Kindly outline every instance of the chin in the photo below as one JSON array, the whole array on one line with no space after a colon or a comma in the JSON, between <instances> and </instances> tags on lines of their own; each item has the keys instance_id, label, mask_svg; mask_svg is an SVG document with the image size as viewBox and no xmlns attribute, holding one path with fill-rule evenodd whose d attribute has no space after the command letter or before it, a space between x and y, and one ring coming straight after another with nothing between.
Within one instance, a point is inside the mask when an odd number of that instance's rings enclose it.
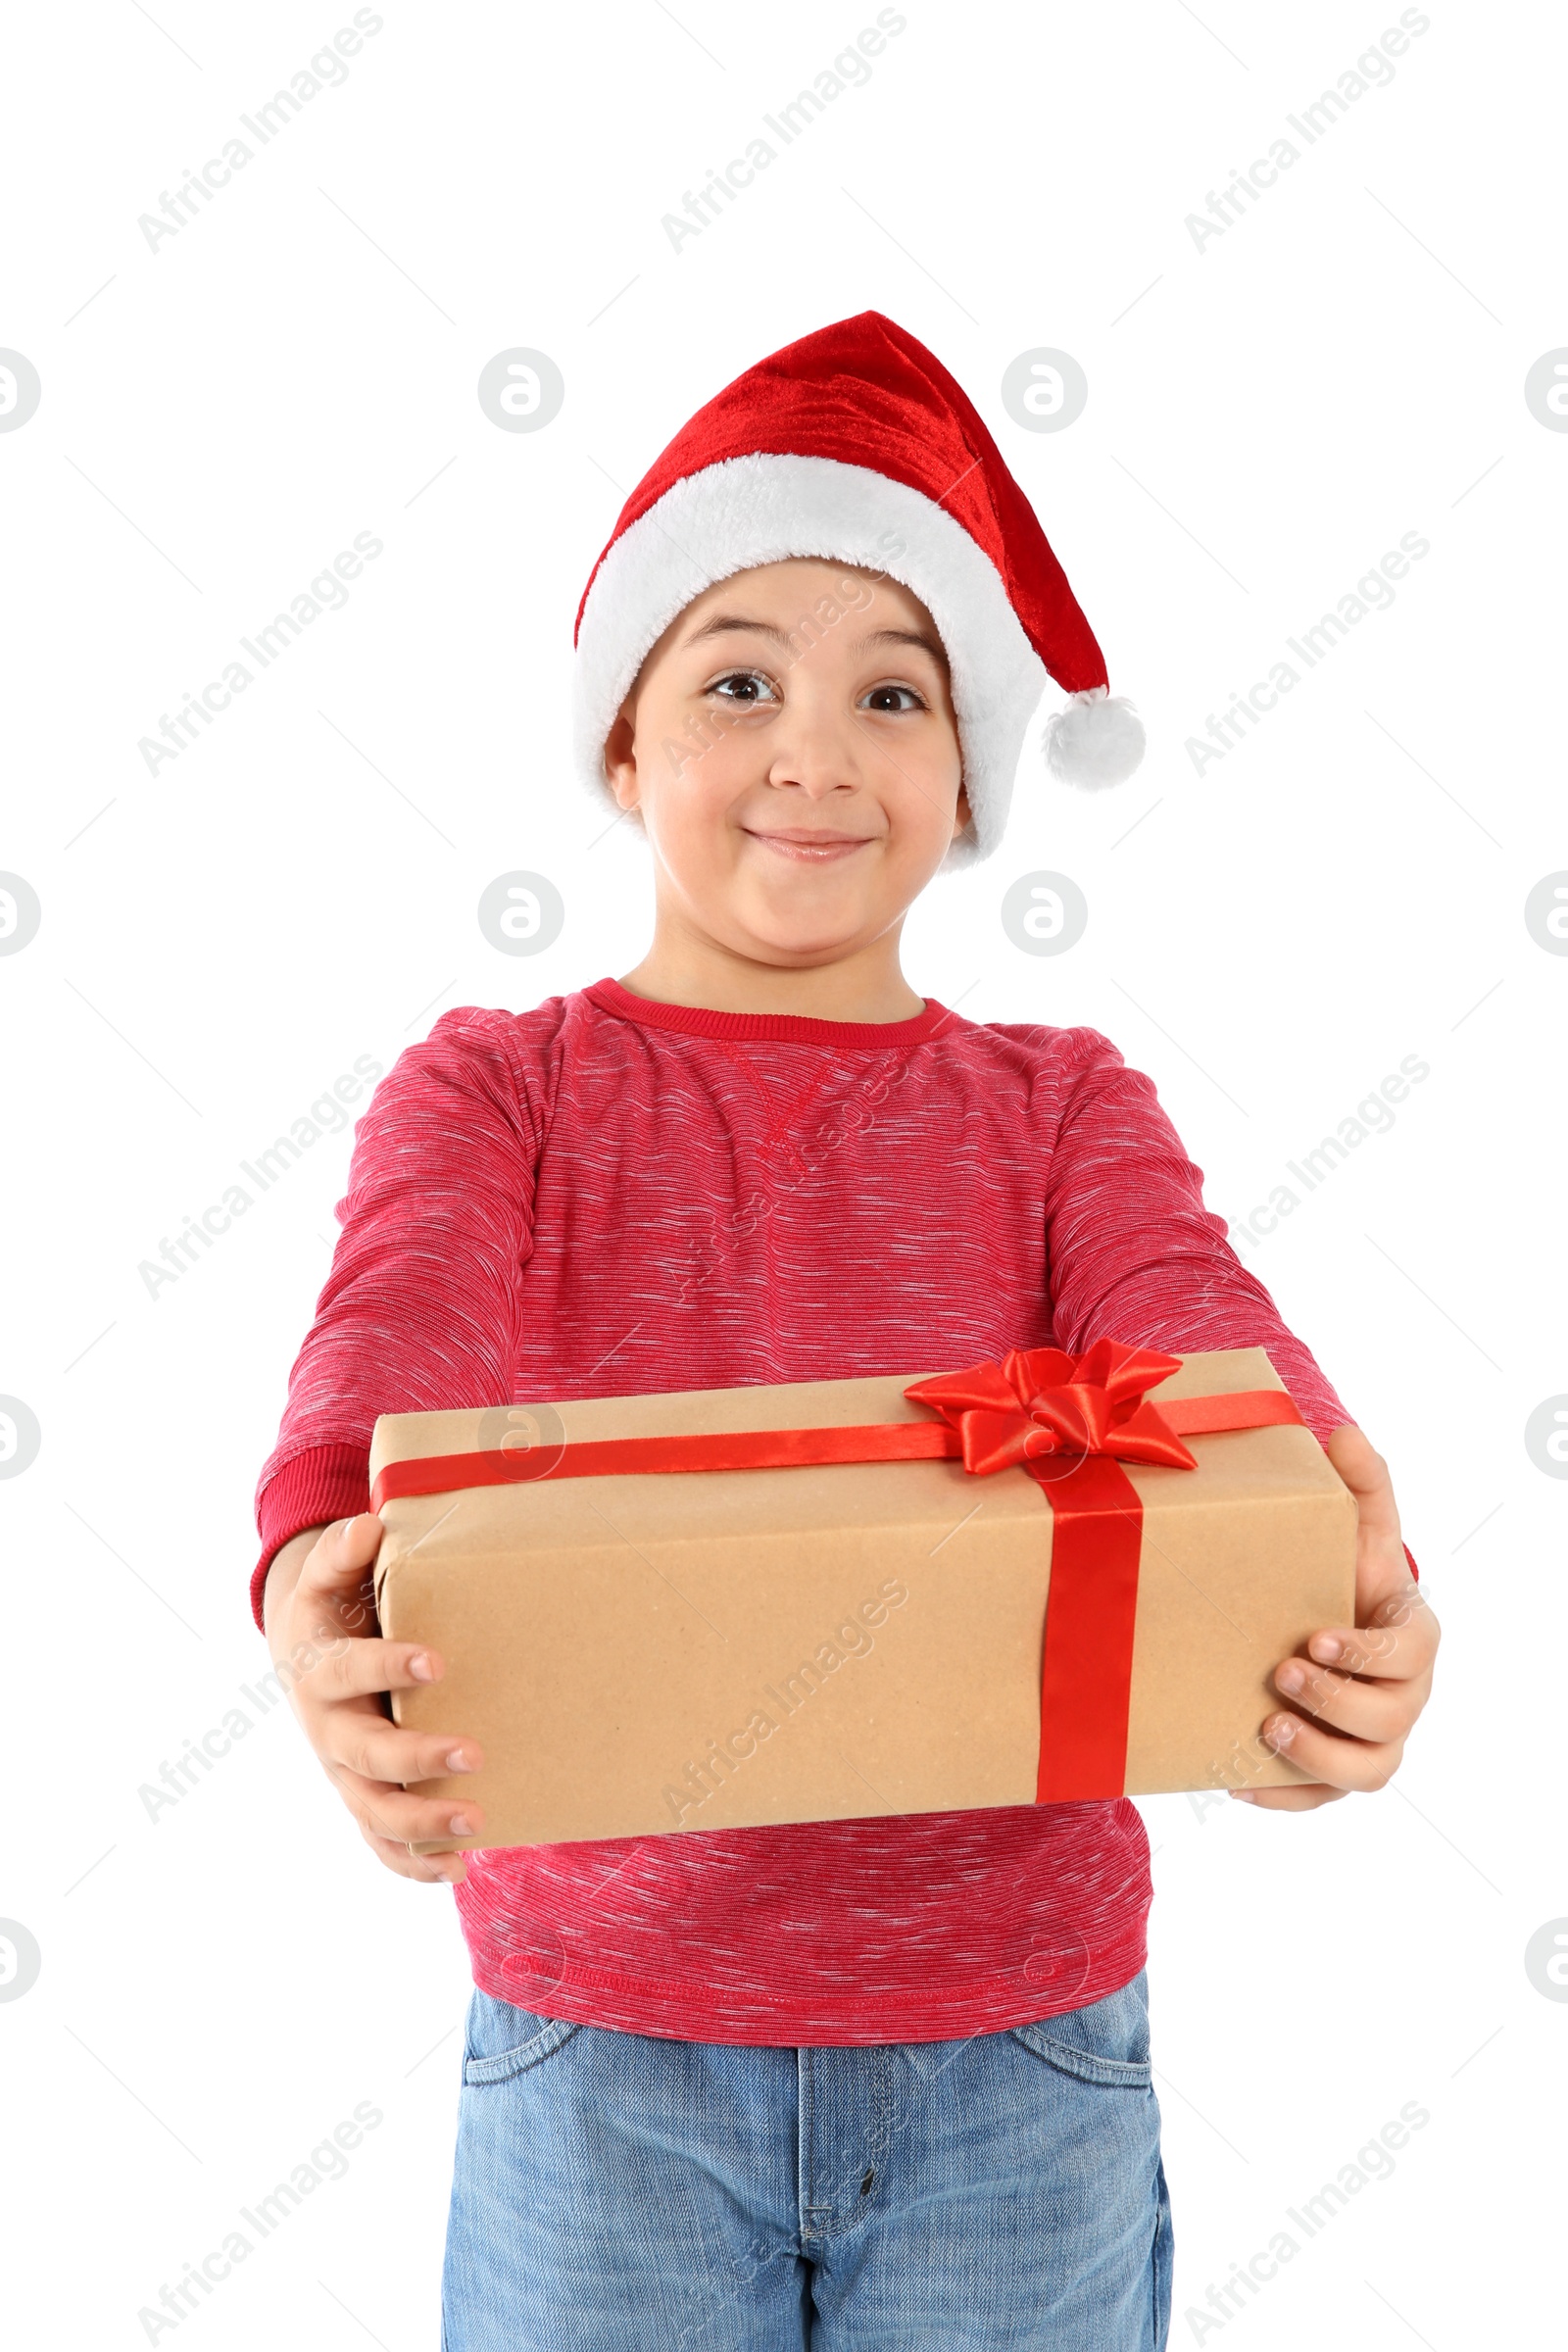
<instances>
[{"instance_id":1,"label":"chin","mask_svg":"<svg viewBox=\"0 0 1568 2352\"><path fill-rule=\"evenodd\" d=\"M867 905L860 890L836 888L830 875L792 877L808 886L742 894L736 911L741 925L752 937L779 951L813 956L849 951L882 926L879 908Z\"/></svg>"},{"instance_id":2,"label":"chin","mask_svg":"<svg viewBox=\"0 0 1568 2352\"><path fill-rule=\"evenodd\" d=\"M859 932L794 934L787 936L773 936L764 931L753 935L755 943L750 952L757 960L771 962L784 967L809 967L840 960L864 943L865 935Z\"/></svg>"},{"instance_id":3,"label":"chin","mask_svg":"<svg viewBox=\"0 0 1568 2352\"><path fill-rule=\"evenodd\" d=\"M747 954L784 965L821 963L852 954L875 934L876 925L867 924L862 911L858 919L838 919L824 910L794 909L787 912L765 906L742 915L739 930Z\"/></svg>"}]
</instances>

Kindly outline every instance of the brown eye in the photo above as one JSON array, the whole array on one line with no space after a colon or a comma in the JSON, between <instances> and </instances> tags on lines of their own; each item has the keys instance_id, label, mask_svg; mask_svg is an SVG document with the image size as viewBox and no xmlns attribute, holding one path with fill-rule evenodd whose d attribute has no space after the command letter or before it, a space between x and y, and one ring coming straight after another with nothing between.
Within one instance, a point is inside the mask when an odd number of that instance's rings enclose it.
<instances>
[{"instance_id":1,"label":"brown eye","mask_svg":"<svg viewBox=\"0 0 1568 2352\"><path fill-rule=\"evenodd\" d=\"M763 673L753 671L740 671L725 674L711 683L706 690L709 694L743 708L755 707L774 698L772 684Z\"/></svg>"},{"instance_id":2,"label":"brown eye","mask_svg":"<svg viewBox=\"0 0 1568 2352\"><path fill-rule=\"evenodd\" d=\"M862 707L880 713L896 713L926 709L925 703L915 690L904 685L884 684L871 689L862 699Z\"/></svg>"}]
</instances>

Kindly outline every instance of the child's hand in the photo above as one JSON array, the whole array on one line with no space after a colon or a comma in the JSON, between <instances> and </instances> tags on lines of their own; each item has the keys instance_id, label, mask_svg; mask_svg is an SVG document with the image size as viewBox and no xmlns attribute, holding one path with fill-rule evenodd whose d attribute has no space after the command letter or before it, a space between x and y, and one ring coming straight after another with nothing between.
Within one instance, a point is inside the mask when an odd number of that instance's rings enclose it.
<instances>
[{"instance_id":1,"label":"child's hand","mask_svg":"<svg viewBox=\"0 0 1568 2352\"><path fill-rule=\"evenodd\" d=\"M1275 1671L1274 1684L1292 1702L1293 1710L1270 1716L1262 1726L1262 1740L1314 1777L1308 1784L1231 1791L1259 1806L1289 1810L1310 1809L1352 1791L1384 1788L1400 1762L1405 1739L1428 1698L1441 1629L1408 1570L1388 1468L1357 1426L1348 1423L1332 1433L1325 1447L1338 1474L1357 1499L1356 1629L1335 1628L1315 1633L1306 1643L1307 1658L1289 1658Z\"/></svg>"},{"instance_id":2,"label":"child's hand","mask_svg":"<svg viewBox=\"0 0 1568 2352\"><path fill-rule=\"evenodd\" d=\"M276 1553L268 1576L264 1604L269 1643L306 1735L377 1858L398 1874L423 1882L461 1883L467 1869L462 1853L416 1856L409 1850L411 1840L475 1834L483 1827L480 1810L469 1802L460 1808L409 1794L402 1785L480 1768L483 1756L472 1740L397 1729L383 1710L378 1694L440 1680L444 1661L424 1645L378 1639L369 1578L383 1530L377 1517L366 1514L298 1536Z\"/></svg>"}]
</instances>

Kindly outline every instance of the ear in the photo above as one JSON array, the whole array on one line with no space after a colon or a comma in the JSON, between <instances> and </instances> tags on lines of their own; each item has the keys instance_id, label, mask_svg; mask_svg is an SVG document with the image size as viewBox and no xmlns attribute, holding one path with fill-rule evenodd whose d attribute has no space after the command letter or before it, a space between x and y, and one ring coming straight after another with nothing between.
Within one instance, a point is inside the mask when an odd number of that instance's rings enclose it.
<instances>
[{"instance_id":1,"label":"ear","mask_svg":"<svg viewBox=\"0 0 1568 2352\"><path fill-rule=\"evenodd\" d=\"M956 843L965 832L972 832L973 826L972 812L965 785L960 784L956 806L953 833L953 839Z\"/></svg>"},{"instance_id":2,"label":"ear","mask_svg":"<svg viewBox=\"0 0 1568 2352\"><path fill-rule=\"evenodd\" d=\"M628 701L619 710L608 734L603 757L605 772L610 788L619 807L624 810L635 808L639 801L637 766L635 755L635 731L631 706Z\"/></svg>"}]
</instances>

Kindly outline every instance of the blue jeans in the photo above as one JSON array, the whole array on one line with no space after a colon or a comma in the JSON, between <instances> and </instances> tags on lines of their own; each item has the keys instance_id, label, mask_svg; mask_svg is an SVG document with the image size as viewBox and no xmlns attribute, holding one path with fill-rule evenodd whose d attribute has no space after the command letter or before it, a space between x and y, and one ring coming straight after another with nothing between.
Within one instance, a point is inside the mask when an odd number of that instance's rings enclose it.
<instances>
[{"instance_id":1,"label":"blue jeans","mask_svg":"<svg viewBox=\"0 0 1568 2352\"><path fill-rule=\"evenodd\" d=\"M444 2352L1160 2352L1168 2329L1172 2238L1150 2065L1145 1979L1106 1998L1038 2023L956 2041L838 2047L738 2046L660 2038L544 2018L476 1990L470 2006L444 2282Z\"/></svg>"}]
</instances>

